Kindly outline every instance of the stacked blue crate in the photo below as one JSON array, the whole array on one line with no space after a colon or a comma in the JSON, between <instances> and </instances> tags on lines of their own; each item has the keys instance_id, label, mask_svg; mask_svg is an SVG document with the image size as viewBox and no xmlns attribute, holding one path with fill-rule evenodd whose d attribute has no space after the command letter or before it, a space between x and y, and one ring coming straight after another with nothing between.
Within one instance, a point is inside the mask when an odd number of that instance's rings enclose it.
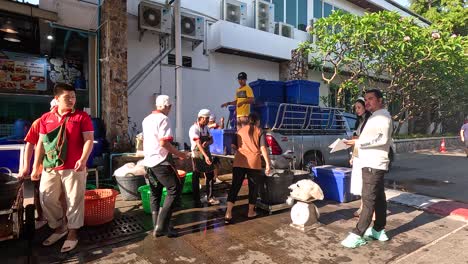
<instances>
[{"instance_id":1,"label":"stacked blue crate","mask_svg":"<svg viewBox=\"0 0 468 264\"><path fill-rule=\"evenodd\" d=\"M257 79L259 80L249 83L250 88L251 87L254 94L256 104L257 103L265 102L269 102L284 103L284 83L280 81L270 81L261 79Z\"/></svg>"},{"instance_id":2,"label":"stacked blue crate","mask_svg":"<svg viewBox=\"0 0 468 264\"><path fill-rule=\"evenodd\" d=\"M210 145L210 151L212 154L229 155L234 155L231 145L235 140L236 134L236 130L234 129L211 129L210 131L211 135L213 138L213 144Z\"/></svg>"},{"instance_id":3,"label":"stacked blue crate","mask_svg":"<svg viewBox=\"0 0 468 264\"><path fill-rule=\"evenodd\" d=\"M331 166L333 165L325 165L321 166L317 166L312 168L313 172L315 175L315 181L321 188L324 194L326 200L331 200L336 201L342 203L353 201L359 199L359 196L353 195L350 192L351 175L352 169L350 168Z\"/></svg>"},{"instance_id":4,"label":"stacked blue crate","mask_svg":"<svg viewBox=\"0 0 468 264\"><path fill-rule=\"evenodd\" d=\"M300 104L312 105L319 106L319 89L320 83L311 81L303 80L294 80L285 82L285 103Z\"/></svg>"}]
</instances>

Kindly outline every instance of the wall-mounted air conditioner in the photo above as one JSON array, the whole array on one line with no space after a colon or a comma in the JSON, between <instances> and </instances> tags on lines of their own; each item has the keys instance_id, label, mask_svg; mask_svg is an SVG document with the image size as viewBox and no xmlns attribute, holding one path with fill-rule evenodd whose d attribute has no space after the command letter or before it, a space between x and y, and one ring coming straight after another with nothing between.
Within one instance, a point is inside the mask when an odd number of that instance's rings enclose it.
<instances>
[{"instance_id":1,"label":"wall-mounted air conditioner","mask_svg":"<svg viewBox=\"0 0 468 264\"><path fill-rule=\"evenodd\" d=\"M247 26L247 4L243 2L235 0L224 0L223 3L222 8L223 20L238 24L245 26Z\"/></svg>"},{"instance_id":2,"label":"wall-mounted air conditioner","mask_svg":"<svg viewBox=\"0 0 468 264\"><path fill-rule=\"evenodd\" d=\"M159 33L171 34L172 16L170 8L166 8L164 5L152 2L146 1L142 1L139 3L138 14L138 27L140 31L147 30L161 32Z\"/></svg>"},{"instance_id":3,"label":"wall-mounted air conditioner","mask_svg":"<svg viewBox=\"0 0 468 264\"><path fill-rule=\"evenodd\" d=\"M255 27L256 29L264 31L273 33L274 31L274 4L271 3L266 1L260 0L255 0L254 3L255 23Z\"/></svg>"},{"instance_id":4,"label":"wall-mounted air conditioner","mask_svg":"<svg viewBox=\"0 0 468 264\"><path fill-rule=\"evenodd\" d=\"M181 36L185 39L193 41L203 41L204 37L204 29L205 31L204 22L204 17L199 16L181 12Z\"/></svg>"},{"instance_id":5,"label":"wall-mounted air conditioner","mask_svg":"<svg viewBox=\"0 0 468 264\"><path fill-rule=\"evenodd\" d=\"M276 22L275 25L274 33L288 38L294 38L294 26L284 23L280 22Z\"/></svg>"}]
</instances>

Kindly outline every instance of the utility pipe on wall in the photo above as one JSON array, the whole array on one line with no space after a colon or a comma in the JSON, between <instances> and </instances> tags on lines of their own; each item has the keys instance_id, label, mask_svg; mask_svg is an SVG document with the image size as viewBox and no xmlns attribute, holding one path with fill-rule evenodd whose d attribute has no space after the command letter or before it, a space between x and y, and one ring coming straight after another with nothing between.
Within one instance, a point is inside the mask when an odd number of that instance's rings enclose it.
<instances>
[{"instance_id":1,"label":"utility pipe on wall","mask_svg":"<svg viewBox=\"0 0 468 264\"><path fill-rule=\"evenodd\" d=\"M182 121L183 113L183 103L182 80L182 59L181 36L181 27L180 4L180 0L174 0L174 23L175 35L174 33L175 45L176 69L175 68L176 82L176 90L175 94L176 100L176 140L180 145L178 146L183 146L184 141L183 120Z\"/></svg>"}]
</instances>

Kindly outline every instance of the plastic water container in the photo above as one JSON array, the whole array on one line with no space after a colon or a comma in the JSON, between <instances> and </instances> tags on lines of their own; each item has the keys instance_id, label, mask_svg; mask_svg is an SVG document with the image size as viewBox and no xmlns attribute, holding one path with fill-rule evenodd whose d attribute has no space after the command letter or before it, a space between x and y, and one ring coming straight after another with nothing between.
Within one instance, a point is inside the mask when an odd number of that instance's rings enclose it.
<instances>
[{"instance_id":1,"label":"plastic water container","mask_svg":"<svg viewBox=\"0 0 468 264\"><path fill-rule=\"evenodd\" d=\"M284 103L284 82L278 81L272 81L259 79L250 83L249 84L253 91L255 99L255 102L271 102Z\"/></svg>"},{"instance_id":2,"label":"plastic water container","mask_svg":"<svg viewBox=\"0 0 468 264\"><path fill-rule=\"evenodd\" d=\"M29 130L31 124L29 121L21 119L17 119L14 124L13 135L12 135L14 139L24 139L24 138Z\"/></svg>"},{"instance_id":3,"label":"plastic water container","mask_svg":"<svg viewBox=\"0 0 468 264\"><path fill-rule=\"evenodd\" d=\"M289 103L298 104L319 105L319 89L320 83L311 81L301 80L294 80L285 82L285 90L286 102Z\"/></svg>"},{"instance_id":4,"label":"plastic water container","mask_svg":"<svg viewBox=\"0 0 468 264\"><path fill-rule=\"evenodd\" d=\"M213 138L213 144L210 145L210 152L214 154L228 155L232 155L233 153L231 146L231 145L234 141L236 136L236 130L234 129L214 129L210 131L210 132Z\"/></svg>"},{"instance_id":5,"label":"plastic water container","mask_svg":"<svg viewBox=\"0 0 468 264\"><path fill-rule=\"evenodd\" d=\"M340 203L344 203L352 201L359 199L359 196L351 194L350 189L351 175L352 169L350 168L332 166L332 165L315 166L312 169L316 177L315 181L321 188L324 194L324 198L327 200L332 200Z\"/></svg>"}]
</instances>

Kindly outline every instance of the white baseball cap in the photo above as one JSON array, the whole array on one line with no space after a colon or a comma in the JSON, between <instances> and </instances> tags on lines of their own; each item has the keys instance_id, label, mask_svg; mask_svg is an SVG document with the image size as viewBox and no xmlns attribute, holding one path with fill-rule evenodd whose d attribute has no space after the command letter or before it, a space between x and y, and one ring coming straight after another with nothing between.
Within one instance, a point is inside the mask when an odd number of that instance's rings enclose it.
<instances>
[{"instance_id":1,"label":"white baseball cap","mask_svg":"<svg viewBox=\"0 0 468 264\"><path fill-rule=\"evenodd\" d=\"M58 105L58 101L54 98L55 99L51 100L50 105L50 109L51 109Z\"/></svg>"},{"instance_id":2,"label":"white baseball cap","mask_svg":"<svg viewBox=\"0 0 468 264\"><path fill-rule=\"evenodd\" d=\"M160 95L156 97L155 103L156 107L159 107L170 106L171 104L169 96L165 95Z\"/></svg>"},{"instance_id":3,"label":"white baseball cap","mask_svg":"<svg viewBox=\"0 0 468 264\"><path fill-rule=\"evenodd\" d=\"M211 113L209 109L201 109L198 114L198 117L210 117Z\"/></svg>"}]
</instances>

